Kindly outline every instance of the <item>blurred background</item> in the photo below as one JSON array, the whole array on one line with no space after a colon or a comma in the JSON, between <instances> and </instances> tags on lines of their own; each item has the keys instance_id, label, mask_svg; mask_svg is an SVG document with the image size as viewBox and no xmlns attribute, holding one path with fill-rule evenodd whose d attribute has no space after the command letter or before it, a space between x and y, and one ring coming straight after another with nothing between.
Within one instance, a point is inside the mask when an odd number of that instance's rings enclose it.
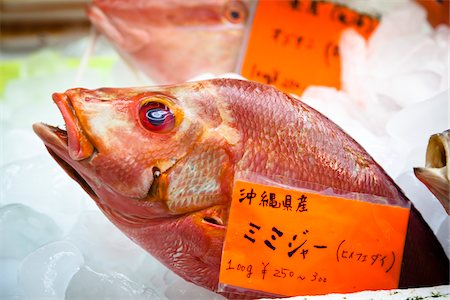
<instances>
[{"instance_id":1,"label":"blurred background","mask_svg":"<svg viewBox=\"0 0 450 300\"><path fill-rule=\"evenodd\" d=\"M47 46L60 46L70 41L81 37L87 35L90 29L90 23L85 12L86 6L89 2L88 0L67 0L63 1L49 0L1 0L1 26L2 30L1 39L1 49L3 54L14 55L22 55L28 52Z\"/></svg>"}]
</instances>

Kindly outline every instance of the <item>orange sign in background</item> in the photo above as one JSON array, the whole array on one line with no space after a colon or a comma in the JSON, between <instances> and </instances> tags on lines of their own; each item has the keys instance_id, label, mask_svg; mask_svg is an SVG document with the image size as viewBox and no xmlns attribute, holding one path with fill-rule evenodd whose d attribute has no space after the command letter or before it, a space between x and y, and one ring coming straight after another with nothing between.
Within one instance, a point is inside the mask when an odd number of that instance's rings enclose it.
<instances>
[{"instance_id":1,"label":"orange sign in background","mask_svg":"<svg viewBox=\"0 0 450 300\"><path fill-rule=\"evenodd\" d=\"M450 2L449 0L436 0L432 1L428 0L417 0L417 2L425 8L427 12L427 18L431 25L435 27L441 24L446 24L450 26L449 20Z\"/></svg>"},{"instance_id":2,"label":"orange sign in background","mask_svg":"<svg viewBox=\"0 0 450 300\"><path fill-rule=\"evenodd\" d=\"M387 289L397 288L400 274L405 239L409 215L409 208L377 204L270 186L241 181L235 181L228 225L222 257L219 282L221 288L229 286L287 296L353 292L364 290Z\"/></svg>"},{"instance_id":3,"label":"orange sign in background","mask_svg":"<svg viewBox=\"0 0 450 300\"><path fill-rule=\"evenodd\" d=\"M377 26L378 20L368 15L361 14L338 4L321 1L302 0L296 1L266 1L262 0L258 2L241 69L241 74L251 80L273 85L284 91L299 94L309 85L322 85L340 88L340 76L339 39L343 30L351 27L367 38Z\"/></svg>"}]
</instances>

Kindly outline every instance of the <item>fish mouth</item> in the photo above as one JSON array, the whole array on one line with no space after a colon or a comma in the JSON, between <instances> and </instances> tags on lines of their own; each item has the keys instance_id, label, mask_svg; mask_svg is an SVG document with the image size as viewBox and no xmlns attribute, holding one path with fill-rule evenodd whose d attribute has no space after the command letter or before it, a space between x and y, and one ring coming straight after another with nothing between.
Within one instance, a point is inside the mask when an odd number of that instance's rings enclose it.
<instances>
[{"instance_id":1,"label":"fish mouth","mask_svg":"<svg viewBox=\"0 0 450 300\"><path fill-rule=\"evenodd\" d=\"M75 110L69 98L66 94L55 93L51 96L61 113L65 123L66 130L53 126L42 123L33 124L33 130L41 139L44 143L49 153L71 178L78 182L83 189L97 202L98 197L94 191L86 180L87 176L83 176L75 167L74 164L87 159L95 155L96 150L83 131L79 119L77 118Z\"/></svg>"},{"instance_id":2,"label":"fish mouth","mask_svg":"<svg viewBox=\"0 0 450 300\"><path fill-rule=\"evenodd\" d=\"M66 125L67 135L67 141L68 151L70 158L76 161L82 160L90 157L94 152L94 148L93 144L89 141L88 137L85 135L72 103L69 98L66 94L54 93L52 97L55 103L59 109L64 119Z\"/></svg>"},{"instance_id":3,"label":"fish mouth","mask_svg":"<svg viewBox=\"0 0 450 300\"><path fill-rule=\"evenodd\" d=\"M85 179L69 162L70 160L68 156L69 150L69 141L67 131L60 128L42 123L33 124L33 130L43 141L49 153L71 178L75 180L89 195L92 198L96 201L98 200L98 196Z\"/></svg>"}]
</instances>

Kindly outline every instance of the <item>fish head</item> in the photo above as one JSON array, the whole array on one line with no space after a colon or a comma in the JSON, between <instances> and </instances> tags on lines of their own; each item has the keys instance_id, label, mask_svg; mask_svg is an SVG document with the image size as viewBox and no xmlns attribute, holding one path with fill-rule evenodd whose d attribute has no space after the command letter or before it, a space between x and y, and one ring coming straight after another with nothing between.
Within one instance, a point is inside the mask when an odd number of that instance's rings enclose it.
<instances>
[{"instance_id":1,"label":"fish head","mask_svg":"<svg viewBox=\"0 0 450 300\"><path fill-rule=\"evenodd\" d=\"M449 204L450 200L450 169L448 166L450 159L450 130L446 130L442 132L432 135L429 140L426 153L426 160L425 167L418 167L414 168L414 172L417 178L433 193L443 206L447 213L450 214Z\"/></svg>"},{"instance_id":2,"label":"fish head","mask_svg":"<svg viewBox=\"0 0 450 300\"><path fill-rule=\"evenodd\" d=\"M34 130L44 142L50 153L69 175L81 185L110 220L133 240L156 257L181 276L195 283L212 289L216 289L223 240L227 217L233 171L230 140L235 142L232 129L223 129L226 117L222 116L213 93L199 83L188 83L170 87L113 89L106 88L94 90L72 89L62 93L54 93L53 99L63 116L66 126L66 130L40 123L34 125ZM217 134L221 129L226 135Z\"/></svg>"},{"instance_id":3,"label":"fish head","mask_svg":"<svg viewBox=\"0 0 450 300\"><path fill-rule=\"evenodd\" d=\"M250 4L249 1L233 0L202 0L186 1L176 0L164 1L154 0L142 1L120 0L110 1L96 0L88 7L88 17L96 28L105 35L123 57L132 65L146 74L156 82L162 84L182 82L203 73L214 73L218 74L234 71L242 42Z\"/></svg>"}]
</instances>

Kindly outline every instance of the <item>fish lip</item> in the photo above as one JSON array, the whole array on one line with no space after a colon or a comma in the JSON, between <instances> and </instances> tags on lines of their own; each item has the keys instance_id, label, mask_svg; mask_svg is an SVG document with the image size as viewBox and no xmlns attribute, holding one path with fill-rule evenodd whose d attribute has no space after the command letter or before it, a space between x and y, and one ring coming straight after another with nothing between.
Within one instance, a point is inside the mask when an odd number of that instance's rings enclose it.
<instances>
[{"instance_id":1,"label":"fish lip","mask_svg":"<svg viewBox=\"0 0 450 300\"><path fill-rule=\"evenodd\" d=\"M67 131L63 130L58 127L53 126L43 123L34 123L33 126L33 130L39 137L43 141L47 148L56 148L64 151L68 151L68 142Z\"/></svg>"},{"instance_id":2,"label":"fish lip","mask_svg":"<svg viewBox=\"0 0 450 300\"><path fill-rule=\"evenodd\" d=\"M88 158L93 154L95 150L93 145L85 134L83 129L77 116L71 100L69 96L64 93L54 93L52 96L53 100L57 106L61 113L66 124L67 138L68 153L71 159L77 161L82 160Z\"/></svg>"}]
</instances>

